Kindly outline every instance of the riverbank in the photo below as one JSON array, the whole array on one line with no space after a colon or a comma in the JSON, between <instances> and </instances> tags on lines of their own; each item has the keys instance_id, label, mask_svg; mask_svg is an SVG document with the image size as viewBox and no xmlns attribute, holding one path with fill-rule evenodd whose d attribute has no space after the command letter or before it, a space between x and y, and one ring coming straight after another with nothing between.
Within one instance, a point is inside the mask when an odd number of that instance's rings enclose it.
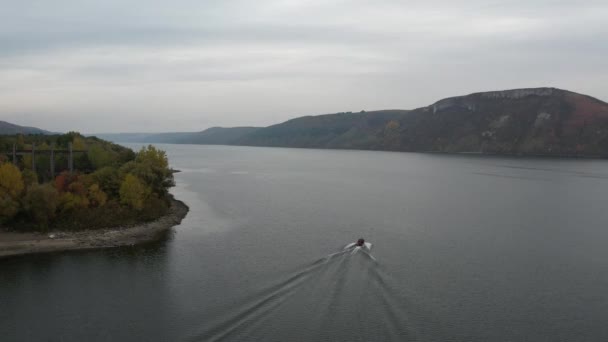
<instances>
[{"instance_id":1,"label":"riverbank","mask_svg":"<svg viewBox=\"0 0 608 342\"><path fill-rule=\"evenodd\" d=\"M179 224L189 211L188 206L181 201L172 198L170 212L157 220L130 227L122 227L106 229L70 232L32 233L17 233L0 231L0 258L20 255L63 251L121 247L122 246L131 246L158 240L166 231Z\"/></svg>"}]
</instances>

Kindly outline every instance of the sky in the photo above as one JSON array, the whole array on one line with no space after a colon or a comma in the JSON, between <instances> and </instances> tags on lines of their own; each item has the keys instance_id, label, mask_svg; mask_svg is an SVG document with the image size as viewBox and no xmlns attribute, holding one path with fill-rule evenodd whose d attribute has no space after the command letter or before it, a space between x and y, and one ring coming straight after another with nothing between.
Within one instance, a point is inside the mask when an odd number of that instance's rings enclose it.
<instances>
[{"instance_id":1,"label":"sky","mask_svg":"<svg viewBox=\"0 0 608 342\"><path fill-rule=\"evenodd\" d=\"M608 1L511 0L450 0L343 0L102 0L0 0L0 120L55 131L77 131L85 133L198 131L215 126L265 126L300 116L349 111L388 109L410 109L428 105L442 98L482 91L532 87L551 86L587 94L608 102Z\"/></svg>"}]
</instances>

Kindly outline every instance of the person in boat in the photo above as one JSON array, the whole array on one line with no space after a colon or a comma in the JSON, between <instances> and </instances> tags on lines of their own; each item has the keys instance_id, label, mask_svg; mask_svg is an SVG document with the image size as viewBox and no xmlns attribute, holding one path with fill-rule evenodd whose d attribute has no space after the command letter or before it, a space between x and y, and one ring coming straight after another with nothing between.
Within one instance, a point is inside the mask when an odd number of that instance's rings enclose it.
<instances>
[{"instance_id":1,"label":"person in boat","mask_svg":"<svg viewBox=\"0 0 608 342\"><path fill-rule=\"evenodd\" d=\"M355 245L358 247L363 247L365 243L365 240L363 238L359 238L356 243Z\"/></svg>"}]
</instances>

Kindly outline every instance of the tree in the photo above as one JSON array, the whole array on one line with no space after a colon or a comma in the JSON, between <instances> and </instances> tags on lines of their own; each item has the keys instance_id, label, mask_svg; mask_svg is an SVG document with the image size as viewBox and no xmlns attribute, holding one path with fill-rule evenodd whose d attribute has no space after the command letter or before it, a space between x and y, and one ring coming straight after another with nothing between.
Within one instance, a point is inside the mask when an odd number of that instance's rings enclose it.
<instances>
[{"instance_id":1,"label":"tree","mask_svg":"<svg viewBox=\"0 0 608 342\"><path fill-rule=\"evenodd\" d=\"M70 192L60 193L58 206L61 212L67 212L72 211L78 209L83 209L89 207L89 201L87 197L74 193Z\"/></svg>"},{"instance_id":2,"label":"tree","mask_svg":"<svg viewBox=\"0 0 608 342\"><path fill-rule=\"evenodd\" d=\"M92 184L88 189L88 193L89 205L95 207L104 206L107 200L107 196L106 193L101 190L98 184Z\"/></svg>"},{"instance_id":3,"label":"tree","mask_svg":"<svg viewBox=\"0 0 608 342\"><path fill-rule=\"evenodd\" d=\"M144 163L157 168L164 169L168 169L168 159L166 155L166 152L156 148L152 145L145 146L147 147L142 147L136 156L135 161L139 163Z\"/></svg>"},{"instance_id":4,"label":"tree","mask_svg":"<svg viewBox=\"0 0 608 342\"><path fill-rule=\"evenodd\" d=\"M73 183L78 181L78 174L71 174L67 171L62 171L55 179L55 188L60 192L65 192L70 191L69 186Z\"/></svg>"},{"instance_id":5,"label":"tree","mask_svg":"<svg viewBox=\"0 0 608 342\"><path fill-rule=\"evenodd\" d=\"M121 203L129 206L137 210L142 210L144 206L145 202L147 198L150 194L150 190L146 186L139 178L129 173L126 175L124 180L121 185L120 190L120 199Z\"/></svg>"},{"instance_id":6,"label":"tree","mask_svg":"<svg viewBox=\"0 0 608 342\"><path fill-rule=\"evenodd\" d=\"M85 184L78 179L76 179L76 180L69 184L68 189L69 192L79 196L83 197L87 195L87 188Z\"/></svg>"},{"instance_id":7,"label":"tree","mask_svg":"<svg viewBox=\"0 0 608 342\"><path fill-rule=\"evenodd\" d=\"M28 188L26 196L24 198L24 207L29 216L42 228L47 228L51 220L55 217L55 213L59 202L59 195L56 189L50 184L40 185L36 184Z\"/></svg>"},{"instance_id":8,"label":"tree","mask_svg":"<svg viewBox=\"0 0 608 342\"><path fill-rule=\"evenodd\" d=\"M65 170L55 178L55 187L60 194L59 199L59 207L62 212L72 211L70 210L85 208L89 206L87 183L88 180L86 176L82 176L78 174L71 174Z\"/></svg>"},{"instance_id":9,"label":"tree","mask_svg":"<svg viewBox=\"0 0 608 342\"><path fill-rule=\"evenodd\" d=\"M119 222L136 218L141 219L158 217L167 207L166 193L173 180L166 153L149 145L137 153L130 149L93 137L85 137L75 131L60 135L17 135L0 137L0 150L10 152L0 157L0 223L17 218L12 224L16 227L21 224L36 223L43 228L49 226L57 215L57 224L63 226L72 224L76 227L87 225L88 221L99 220L98 224L91 222L93 226L100 226L104 222ZM71 143L74 150L82 150L87 153L74 153L74 165L75 173L63 172L68 166L67 153L55 153L54 159L55 170L60 172L55 179L49 179L54 172L50 170L50 153L42 153L53 145L56 149L67 149ZM32 170L32 154L19 155L17 167L5 163L12 160L11 152L14 146L21 150L30 150L36 144L36 170ZM125 215L106 215L116 209L124 211ZM128 206L142 211L127 210ZM38 185L42 181L46 185Z\"/></svg>"},{"instance_id":10,"label":"tree","mask_svg":"<svg viewBox=\"0 0 608 342\"><path fill-rule=\"evenodd\" d=\"M22 175L18 168L9 163L0 164L0 218L5 219L10 219L19 212L19 200L24 188L24 184Z\"/></svg>"},{"instance_id":11,"label":"tree","mask_svg":"<svg viewBox=\"0 0 608 342\"><path fill-rule=\"evenodd\" d=\"M121 181L119 174L118 169L114 167L105 167L96 171L91 175L94 183L97 183L102 190L111 197L118 198Z\"/></svg>"},{"instance_id":12,"label":"tree","mask_svg":"<svg viewBox=\"0 0 608 342\"><path fill-rule=\"evenodd\" d=\"M34 184L38 184L38 177L37 173L27 169L25 169L22 173L23 178L25 186L30 186Z\"/></svg>"},{"instance_id":13,"label":"tree","mask_svg":"<svg viewBox=\"0 0 608 342\"><path fill-rule=\"evenodd\" d=\"M99 169L114 164L120 158L114 151L104 149L102 146L96 144L90 147L88 151L88 157L94 169Z\"/></svg>"},{"instance_id":14,"label":"tree","mask_svg":"<svg viewBox=\"0 0 608 342\"><path fill-rule=\"evenodd\" d=\"M134 151L128 148L122 148L122 147L116 151L118 151L118 161L121 165L127 162L134 160L136 155Z\"/></svg>"},{"instance_id":15,"label":"tree","mask_svg":"<svg viewBox=\"0 0 608 342\"><path fill-rule=\"evenodd\" d=\"M85 138L80 135L81 134L76 134L73 138L72 142L72 146L74 150L86 150L87 148Z\"/></svg>"},{"instance_id":16,"label":"tree","mask_svg":"<svg viewBox=\"0 0 608 342\"><path fill-rule=\"evenodd\" d=\"M120 170L122 174L131 174L137 177L150 187L152 191L162 197L168 193L168 189L174 185L173 174L168 165L167 157L165 152L157 149L150 145L141 149L137 154L135 160L127 163L122 166Z\"/></svg>"},{"instance_id":17,"label":"tree","mask_svg":"<svg viewBox=\"0 0 608 342\"><path fill-rule=\"evenodd\" d=\"M33 158L31 154L27 154L23 155L21 163L23 167L23 169L31 170L35 172L35 170L32 170L32 162Z\"/></svg>"},{"instance_id":18,"label":"tree","mask_svg":"<svg viewBox=\"0 0 608 342\"><path fill-rule=\"evenodd\" d=\"M24 185L22 175L20 171L17 167L10 163L4 163L0 165L0 190L6 193L12 197L18 197L24 189Z\"/></svg>"}]
</instances>

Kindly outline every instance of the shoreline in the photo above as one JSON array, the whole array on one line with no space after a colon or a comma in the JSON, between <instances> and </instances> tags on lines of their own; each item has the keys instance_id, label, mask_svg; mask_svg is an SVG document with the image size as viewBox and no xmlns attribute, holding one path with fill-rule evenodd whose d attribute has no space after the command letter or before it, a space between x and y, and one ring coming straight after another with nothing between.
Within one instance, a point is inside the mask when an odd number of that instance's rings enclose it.
<instances>
[{"instance_id":1,"label":"shoreline","mask_svg":"<svg viewBox=\"0 0 608 342\"><path fill-rule=\"evenodd\" d=\"M573 160L608 160L608 155L596 154L570 154L566 153L562 154L550 153L507 152L471 151L461 151L455 152L428 150L401 150L379 149L369 148L365 149L361 148L338 148L290 146L268 145L250 145L228 144L211 144L189 143L152 142L149 144L183 145L200 146L215 146L238 147L265 148L295 149L312 150L350 151L377 152L404 153L429 154L452 155L463 155L467 156L472 155L476 156L507 157L522 159L533 158ZM135 142L118 142L117 140L116 144L146 144ZM181 172L179 169L175 172Z\"/></svg>"},{"instance_id":2,"label":"shoreline","mask_svg":"<svg viewBox=\"0 0 608 342\"><path fill-rule=\"evenodd\" d=\"M172 195L170 212L156 220L125 228L112 228L71 232L29 233L0 232L0 259L9 257L33 254L57 252L72 250L85 250L131 246L157 241L164 233L180 223L187 215L189 208L184 202L176 199ZM51 239L51 235L56 236Z\"/></svg>"}]
</instances>

